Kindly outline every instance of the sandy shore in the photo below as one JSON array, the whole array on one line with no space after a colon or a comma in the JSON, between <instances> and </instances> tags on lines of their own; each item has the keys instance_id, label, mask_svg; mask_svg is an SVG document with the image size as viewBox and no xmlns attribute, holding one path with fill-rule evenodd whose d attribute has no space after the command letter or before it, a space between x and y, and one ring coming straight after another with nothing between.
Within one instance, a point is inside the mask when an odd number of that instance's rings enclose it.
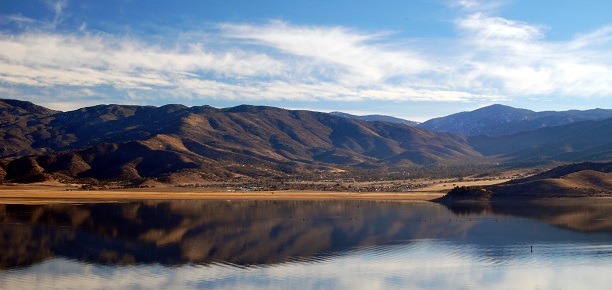
<instances>
[{"instance_id":1,"label":"sandy shore","mask_svg":"<svg viewBox=\"0 0 612 290\"><path fill-rule=\"evenodd\" d=\"M165 187L86 191L77 189L79 187L54 183L19 185L0 185L0 203L51 203L74 202L92 202L155 199L159 200L166 199L201 199L218 200L227 199L242 200L259 199L282 200L309 200L342 199L369 200L394 200L427 201L441 197L454 186L485 185L503 182L507 180L492 180L490 181L480 181L445 183L436 183L426 187L406 192L344 192L295 190L277 191L231 191L221 188L199 188Z\"/></svg>"}]
</instances>

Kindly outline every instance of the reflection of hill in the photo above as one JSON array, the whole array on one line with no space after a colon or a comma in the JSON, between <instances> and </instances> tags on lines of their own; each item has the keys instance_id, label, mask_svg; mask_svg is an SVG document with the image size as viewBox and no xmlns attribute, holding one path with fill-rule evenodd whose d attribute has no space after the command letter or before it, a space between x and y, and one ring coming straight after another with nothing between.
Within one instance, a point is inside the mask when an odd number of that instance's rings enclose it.
<instances>
[{"instance_id":1,"label":"reflection of hill","mask_svg":"<svg viewBox=\"0 0 612 290\"><path fill-rule=\"evenodd\" d=\"M430 237L433 229L438 237L462 235L470 225L441 225L434 223L433 219L453 215L440 206L392 203L354 202L280 202L270 201L248 202L211 202L174 201L118 204L54 205L0 205L0 246L4 250L0 263L0 268L30 265L57 256L89 262L109 264L158 263L166 265L193 263L203 264L220 261L242 264L263 264L289 261L294 258L306 258L333 252L345 251L356 246L387 244L394 241Z\"/></svg>"},{"instance_id":2,"label":"reflection of hill","mask_svg":"<svg viewBox=\"0 0 612 290\"><path fill-rule=\"evenodd\" d=\"M539 203L531 203L527 205L520 206L516 204L507 204L501 203L492 205L494 213L506 214L540 220L564 228L586 232L603 232L612 233L612 202L593 202L589 203L555 202L543 202Z\"/></svg>"},{"instance_id":3,"label":"reflection of hill","mask_svg":"<svg viewBox=\"0 0 612 290\"><path fill-rule=\"evenodd\" d=\"M457 214L463 215L474 214L481 214L487 211L497 214L540 220L549 224L564 228L582 232L601 232L612 233L612 201L569 201L565 200L563 201L517 202L458 202L445 204L450 210Z\"/></svg>"},{"instance_id":4,"label":"reflection of hill","mask_svg":"<svg viewBox=\"0 0 612 290\"><path fill-rule=\"evenodd\" d=\"M517 216L541 220L551 224L570 229L587 232L612 232L612 219L609 215L612 211L612 201L604 200L584 199L591 197L612 197L612 162L602 163L585 162L556 167L548 171L536 175L486 187L491 196L476 203L470 195L461 196L461 192L456 190L459 194L449 194L437 201L446 204L449 209L457 213L476 213L489 210L495 213ZM475 187L472 191L483 190Z\"/></svg>"}]
</instances>

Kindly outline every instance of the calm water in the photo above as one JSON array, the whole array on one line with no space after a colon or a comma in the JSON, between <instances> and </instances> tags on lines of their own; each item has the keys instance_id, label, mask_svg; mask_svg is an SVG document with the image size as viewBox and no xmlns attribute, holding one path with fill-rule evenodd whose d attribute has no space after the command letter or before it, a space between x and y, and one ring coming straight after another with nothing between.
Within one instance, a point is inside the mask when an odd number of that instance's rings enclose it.
<instances>
[{"instance_id":1,"label":"calm water","mask_svg":"<svg viewBox=\"0 0 612 290\"><path fill-rule=\"evenodd\" d=\"M515 205L448 208L434 203L418 202L320 201L209 201L178 200L119 203L30 205L0 204L0 289L322 289L612 289L612 203L596 203L584 205L528 206Z\"/></svg>"}]
</instances>

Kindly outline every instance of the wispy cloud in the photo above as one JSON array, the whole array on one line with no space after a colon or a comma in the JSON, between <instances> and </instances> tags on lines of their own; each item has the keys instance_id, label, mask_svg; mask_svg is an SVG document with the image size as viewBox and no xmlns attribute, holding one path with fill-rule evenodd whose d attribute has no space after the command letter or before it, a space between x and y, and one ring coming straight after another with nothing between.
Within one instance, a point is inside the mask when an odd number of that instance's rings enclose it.
<instances>
[{"instance_id":1,"label":"wispy cloud","mask_svg":"<svg viewBox=\"0 0 612 290\"><path fill-rule=\"evenodd\" d=\"M53 27L55 27L62 21L63 17L64 9L68 4L68 0L54 0L56 1L51 0L47 0L46 3L53 11L54 13Z\"/></svg>"},{"instance_id":2,"label":"wispy cloud","mask_svg":"<svg viewBox=\"0 0 612 290\"><path fill-rule=\"evenodd\" d=\"M385 100L402 101L495 101L518 97L534 97L551 95L597 97L612 96L612 26L607 26L562 42L547 41L546 36L549 28L495 16L477 10L484 4L474 1L458 1L464 12L454 23L458 33L455 38L431 40L427 39L397 39L398 35L388 31L373 33L340 26L297 25L281 21L271 21L263 24L225 23L204 31L187 32L191 37L168 37L164 45L148 40L87 31L86 25L69 35L52 29L26 29L21 32L0 34L0 86L17 88L22 94L43 95L50 89L59 88L80 92L88 99L119 92L128 100L152 100L162 98L181 98L254 101L258 100L341 101ZM61 21L67 1L49 2L55 13L54 23ZM3 20L28 25L38 24L27 18L18 16L5 16ZM54 100L65 105L64 100Z\"/></svg>"},{"instance_id":3,"label":"wispy cloud","mask_svg":"<svg viewBox=\"0 0 612 290\"><path fill-rule=\"evenodd\" d=\"M22 15L16 14L18 15L6 15L0 16L0 24L13 23L20 27L23 27L27 25L31 24L35 22L35 20L24 16Z\"/></svg>"},{"instance_id":4,"label":"wispy cloud","mask_svg":"<svg viewBox=\"0 0 612 290\"><path fill-rule=\"evenodd\" d=\"M482 13L475 13L457 20L458 28L478 42L474 43L480 46L484 46L504 44L508 44L508 41L514 42L515 41L523 42L538 39L544 36L543 32L544 28L521 22L509 20L504 18L487 16Z\"/></svg>"},{"instance_id":5,"label":"wispy cloud","mask_svg":"<svg viewBox=\"0 0 612 290\"><path fill-rule=\"evenodd\" d=\"M309 69L309 72L315 72L324 77L332 76L338 81L349 85L357 83L380 83L397 76L417 74L432 69L427 60L417 52L406 48L400 50L385 42L386 34L365 34L342 27L308 26L295 26L281 21L274 21L262 26L226 24L221 26L224 34L228 37L247 40L259 45L268 46L293 57L301 57L305 59L301 64Z\"/></svg>"},{"instance_id":6,"label":"wispy cloud","mask_svg":"<svg viewBox=\"0 0 612 290\"><path fill-rule=\"evenodd\" d=\"M263 76L277 74L283 65L265 54L242 51L235 49L219 52L208 51L199 45L187 45L170 49L166 49L133 39L88 35L64 35L52 33L39 32L0 36L0 78L3 82L18 85L45 87L61 86L90 87L108 85L123 89L152 89L156 87L175 87L177 79L202 77L193 73L209 73L217 77L234 77Z\"/></svg>"},{"instance_id":7,"label":"wispy cloud","mask_svg":"<svg viewBox=\"0 0 612 290\"><path fill-rule=\"evenodd\" d=\"M449 7L459 8L465 11L470 12L482 12L493 13L498 10L502 7L508 5L510 0L451 0Z\"/></svg>"}]
</instances>

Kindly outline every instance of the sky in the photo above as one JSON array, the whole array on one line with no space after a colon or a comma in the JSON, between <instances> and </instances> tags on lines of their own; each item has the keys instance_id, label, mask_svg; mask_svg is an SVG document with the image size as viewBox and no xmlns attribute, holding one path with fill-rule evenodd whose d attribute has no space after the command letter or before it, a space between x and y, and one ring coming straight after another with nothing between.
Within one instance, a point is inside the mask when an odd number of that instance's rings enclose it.
<instances>
[{"instance_id":1,"label":"sky","mask_svg":"<svg viewBox=\"0 0 612 290\"><path fill-rule=\"evenodd\" d=\"M327 112L340 111L359 115L380 114L420 121L495 104L502 104L536 111L605 108L612 108L612 0L575 1L565 0L410 0L334 0L293 1L279 0L193 0L189 1L141 0L0 0L0 98L27 100L51 108L65 111L101 104L162 105L176 103L192 106L207 105L220 108L246 104Z\"/></svg>"}]
</instances>

